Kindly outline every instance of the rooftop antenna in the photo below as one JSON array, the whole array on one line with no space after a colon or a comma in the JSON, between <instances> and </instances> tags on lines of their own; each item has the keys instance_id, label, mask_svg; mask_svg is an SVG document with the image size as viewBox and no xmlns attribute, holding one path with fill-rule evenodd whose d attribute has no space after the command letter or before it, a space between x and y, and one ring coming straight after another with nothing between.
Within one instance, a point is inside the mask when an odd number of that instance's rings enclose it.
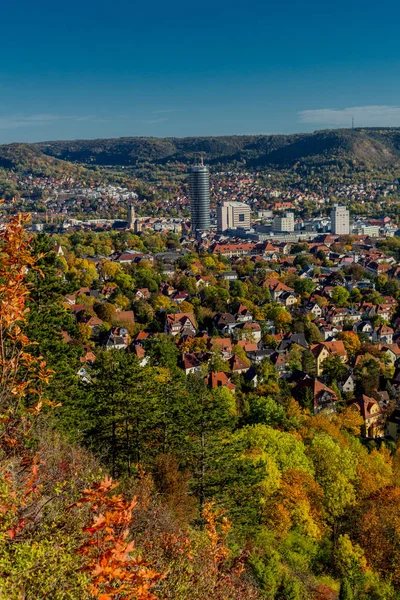
<instances>
[{"instance_id":1,"label":"rooftop antenna","mask_svg":"<svg viewBox=\"0 0 400 600\"><path fill-rule=\"evenodd\" d=\"M354 129L354 115L352 118L352 129Z\"/></svg>"},{"instance_id":2,"label":"rooftop antenna","mask_svg":"<svg viewBox=\"0 0 400 600\"><path fill-rule=\"evenodd\" d=\"M200 153L200 162L201 166L204 166L204 154L202 153Z\"/></svg>"}]
</instances>

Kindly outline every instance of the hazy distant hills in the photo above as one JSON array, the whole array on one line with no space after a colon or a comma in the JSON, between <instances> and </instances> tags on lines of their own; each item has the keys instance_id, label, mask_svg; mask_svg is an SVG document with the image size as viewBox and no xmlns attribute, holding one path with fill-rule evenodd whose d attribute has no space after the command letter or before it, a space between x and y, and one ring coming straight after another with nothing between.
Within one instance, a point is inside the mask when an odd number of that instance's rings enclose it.
<instances>
[{"instance_id":1,"label":"hazy distant hills","mask_svg":"<svg viewBox=\"0 0 400 600\"><path fill-rule=\"evenodd\" d=\"M344 129L320 131L308 134L210 137L172 138L127 138L45 142L34 144L10 144L0 146L0 167L26 173L41 174L68 174L85 173L84 166L136 166L146 163L154 164L175 163L193 164L200 152L205 153L206 163L228 167L239 164L245 167L295 168L349 164L376 169L400 165L400 128L369 128L351 130Z\"/></svg>"},{"instance_id":2,"label":"hazy distant hills","mask_svg":"<svg viewBox=\"0 0 400 600\"><path fill-rule=\"evenodd\" d=\"M205 152L206 161L212 164L239 161L251 166L290 167L298 163L321 165L328 163L335 159L346 159L376 167L390 163L397 163L400 159L400 128L387 129L370 128L350 130L333 130L321 131L309 134L211 137L175 138L127 138L46 142L34 145L38 150L50 156L69 161L100 165L134 165L144 162L156 163L175 162L192 163L198 153Z\"/></svg>"}]
</instances>

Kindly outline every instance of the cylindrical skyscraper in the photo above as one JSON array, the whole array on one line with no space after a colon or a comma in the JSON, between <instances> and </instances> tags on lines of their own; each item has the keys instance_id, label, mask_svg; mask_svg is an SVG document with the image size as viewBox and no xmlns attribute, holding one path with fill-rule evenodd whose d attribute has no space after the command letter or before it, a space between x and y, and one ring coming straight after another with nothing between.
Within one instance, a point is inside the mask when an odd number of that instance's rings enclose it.
<instances>
[{"instance_id":1,"label":"cylindrical skyscraper","mask_svg":"<svg viewBox=\"0 0 400 600\"><path fill-rule=\"evenodd\" d=\"M192 227L192 231L210 231L210 201L209 178L209 168L202 164L191 167L189 179L191 205Z\"/></svg>"}]
</instances>

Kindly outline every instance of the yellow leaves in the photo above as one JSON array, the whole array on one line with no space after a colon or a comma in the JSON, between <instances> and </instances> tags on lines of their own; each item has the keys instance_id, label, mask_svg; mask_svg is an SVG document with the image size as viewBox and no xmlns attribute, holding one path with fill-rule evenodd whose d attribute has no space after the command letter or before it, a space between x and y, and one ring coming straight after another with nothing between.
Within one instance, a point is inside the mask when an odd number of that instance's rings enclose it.
<instances>
[{"instance_id":1,"label":"yellow leaves","mask_svg":"<svg viewBox=\"0 0 400 600\"><path fill-rule=\"evenodd\" d=\"M382 448L373 450L369 453L365 451L363 458L358 462L357 469L357 475L358 479L357 488L357 496L360 498L366 498L377 492L377 491L390 485L393 477L393 463L390 451L383 446Z\"/></svg>"},{"instance_id":2,"label":"yellow leaves","mask_svg":"<svg viewBox=\"0 0 400 600\"><path fill-rule=\"evenodd\" d=\"M349 537L346 533L345 535L340 535L337 542L335 552L335 561L338 569L342 576L343 577L352 578L360 572L365 571L367 564L362 548L357 544L353 544Z\"/></svg>"},{"instance_id":3,"label":"yellow leaves","mask_svg":"<svg viewBox=\"0 0 400 600\"><path fill-rule=\"evenodd\" d=\"M316 483L311 475L301 471L289 469L282 476L279 489L265 507L265 516L269 524L278 536L284 537L294 525L305 534L317 540L321 539L324 531L322 516L322 503L324 494L322 488Z\"/></svg>"},{"instance_id":4,"label":"yellow leaves","mask_svg":"<svg viewBox=\"0 0 400 600\"><path fill-rule=\"evenodd\" d=\"M353 406L349 406L341 413L336 416L336 421L340 429L344 429L348 431L354 435L359 435L363 424L363 419L361 415L357 409Z\"/></svg>"},{"instance_id":5,"label":"yellow leaves","mask_svg":"<svg viewBox=\"0 0 400 600\"><path fill-rule=\"evenodd\" d=\"M361 343L358 335L353 332L348 331L344 332L339 332L338 339L343 341L344 346L346 351L349 356L353 356L359 352L361 348Z\"/></svg>"},{"instance_id":6,"label":"yellow leaves","mask_svg":"<svg viewBox=\"0 0 400 600\"><path fill-rule=\"evenodd\" d=\"M215 508L215 504L213 502L205 503L202 513L202 515L206 523L205 530L207 536L210 544L209 549L209 553L212 560L212 567L216 572L220 566L228 557L230 553L226 545L227 538L231 527L231 523L225 516L223 510Z\"/></svg>"},{"instance_id":7,"label":"yellow leaves","mask_svg":"<svg viewBox=\"0 0 400 600\"><path fill-rule=\"evenodd\" d=\"M29 411L35 414L39 414L41 411L43 404L42 400L41 402L40 400L39 402L35 404L35 405L32 409L28 409L31 410Z\"/></svg>"}]
</instances>

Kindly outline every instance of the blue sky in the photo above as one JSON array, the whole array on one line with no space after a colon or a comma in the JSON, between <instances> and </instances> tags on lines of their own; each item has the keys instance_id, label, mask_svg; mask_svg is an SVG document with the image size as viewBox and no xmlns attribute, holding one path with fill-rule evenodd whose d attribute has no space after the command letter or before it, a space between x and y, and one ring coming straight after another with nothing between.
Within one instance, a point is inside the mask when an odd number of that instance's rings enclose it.
<instances>
[{"instance_id":1,"label":"blue sky","mask_svg":"<svg viewBox=\"0 0 400 600\"><path fill-rule=\"evenodd\" d=\"M347 0L270 2L266 1L206 0L197 3L177 0L171 2L114 0L71 0L67 3L22 0L2 5L2 34L0 60L0 142L128 136L181 136L282 133L351 126L352 115L356 126L400 126L400 48L398 30L400 3L394 0Z\"/></svg>"}]
</instances>

